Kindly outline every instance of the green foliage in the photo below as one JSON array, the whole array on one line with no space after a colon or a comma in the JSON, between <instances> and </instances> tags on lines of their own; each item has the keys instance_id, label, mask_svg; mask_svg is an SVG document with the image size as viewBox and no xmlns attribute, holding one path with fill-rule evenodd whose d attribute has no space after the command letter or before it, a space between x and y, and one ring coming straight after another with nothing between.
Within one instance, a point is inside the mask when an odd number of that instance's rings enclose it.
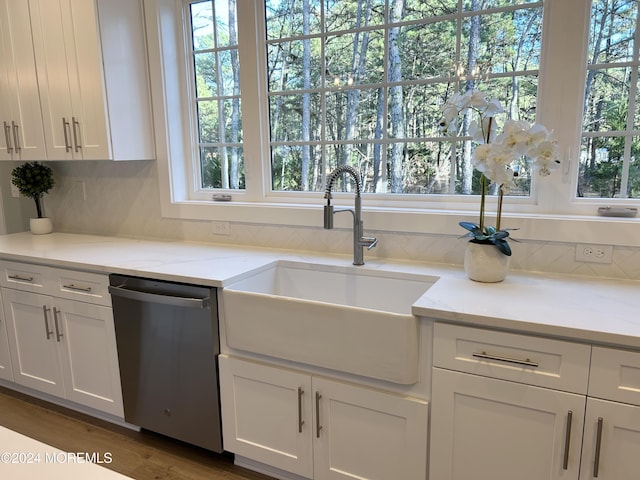
<instances>
[{"instance_id":1,"label":"green foliage","mask_svg":"<svg viewBox=\"0 0 640 480\"><path fill-rule=\"evenodd\" d=\"M469 231L465 236L473 237L472 238L471 242L482 244L494 244L504 255L511 256L512 252L510 247L506 239L510 236L507 230L497 230L493 227L485 227L482 230L477 224L469 222L459 222L459 225Z\"/></svg>"},{"instance_id":2,"label":"green foliage","mask_svg":"<svg viewBox=\"0 0 640 480\"><path fill-rule=\"evenodd\" d=\"M541 46L541 6L510 10L511 0L463 1L463 10L479 9L479 16L462 15L456 19L458 2L451 0L428 2L421 0L384 1L380 0L330 0L324 4L324 15L315 10L320 2L309 2L308 32L304 32L302 7L307 3L291 0L268 0L267 5L267 56L272 158L272 187L276 190L322 190L324 176L338 165L347 164L358 168L363 177L364 193L474 193L462 190L463 178L470 179L473 171L462 158L461 150L452 150L455 140L442 138L437 128L441 115L439 104L450 96L467 88L461 76L466 78L473 34L479 46L475 54L473 71L489 95L499 99L508 109L507 117L534 122L536 113L537 75ZM472 18L481 19L479 31L473 33L469 25ZM487 5L506 8L503 12L486 13ZM394 21L392 8L402 5L402 13ZM301 161L300 148L308 148L308 161ZM311 135L303 138L304 126ZM310 86L304 87L305 73ZM305 46L310 55L305 61ZM308 95L307 105L301 100Z\"/></svg>"},{"instance_id":3,"label":"green foliage","mask_svg":"<svg viewBox=\"0 0 640 480\"><path fill-rule=\"evenodd\" d=\"M437 130L440 103L454 94L480 84L489 97L499 99L507 111L503 117L534 122L536 118L538 75L540 64L543 12L540 3L508 0L390 0L266 0L267 73L273 190L322 191L326 174L338 165L348 163L362 171L365 192L386 193L399 178L402 193L479 194L479 182L471 167L462 141L442 137ZM579 195L595 197L625 196L640 198L640 137L628 134L629 92L636 68L630 52L638 52L634 41L638 12L636 0L593 0L591 38L588 55L589 67L585 91L584 132L602 132L601 145L583 148L580 167ZM208 2L193 2L196 85L200 149L243 142L240 120L233 116L229 98L236 98L237 73L230 52L237 43L227 18L215 18ZM244 185L242 155L234 171L214 155L201 159L203 188L223 188L224 183ZM531 178L527 165L521 166L518 186L509 195L529 195ZM387 25L393 5L403 5L398 23ZM627 192L620 192L623 171L628 181ZM402 93L394 98L390 93L400 82ZM636 104L635 130L640 120ZM466 137L466 130L461 126L459 136ZM584 144L599 138L591 136Z\"/></svg>"},{"instance_id":4,"label":"green foliage","mask_svg":"<svg viewBox=\"0 0 640 480\"><path fill-rule=\"evenodd\" d=\"M42 217L41 201L42 196L47 193L55 185L55 181L53 177L53 172L51 168L37 162L26 163L17 167L12 170L12 183L17 187L21 194L35 201L37 210L38 218Z\"/></svg>"}]
</instances>

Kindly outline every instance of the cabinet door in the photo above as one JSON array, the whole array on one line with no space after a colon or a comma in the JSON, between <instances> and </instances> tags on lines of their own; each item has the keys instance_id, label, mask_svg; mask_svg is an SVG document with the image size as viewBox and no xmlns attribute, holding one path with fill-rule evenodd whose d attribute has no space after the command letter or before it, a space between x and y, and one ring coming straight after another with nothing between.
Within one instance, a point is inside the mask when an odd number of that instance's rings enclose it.
<instances>
[{"instance_id":1,"label":"cabinet door","mask_svg":"<svg viewBox=\"0 0 640 480\"><path fill-rule=\"evenodd\" d=\"M73 401L109 413L124 417L112 308L81 302L56 298L53 313L55 333L61 349L61 358L66 398Z\"/></svg>"},{"instance_id":2,"label":"cabinet door","mask_svg":"<svg viewBox=\"0 0 640 480\"><path fill-rule=\"evenodd\" d=\"M314 424L314 480L338 479L403 480L424 480L427 476L428 403L370 389L313 377L314 402L316 406Z\"/></svg>"},{"instance_id":3,"label":"cabinet door","mask_svg":"<svg viewBox=\"0 0 640 480\"><path fill-rule=\"evenodd\" d=\"M2 299L0 296L0 379L13 381L13 377L11 365L10 354L7 335L6 324L4 317L4 313Z\"/></svg>"},{"instance_id":4,"label":"cabinet door","mask_svg":"<svg viewBox=\"0 0 640 480\"><path fill-rule=\"evenodd\" d=\"M72 118L72 137L74 148L74 154L78 154L85 160L103 160L111 158L109 127L104 85L101 48L95 0L60 0L65 6L69 3L69 10L64 10L69 16L69 22L65 26L72 34L65 36L69 73L71 97L74 116ZM43 0L48 3L53 0Z\"/></svg>"},{"instance_id":5,"label":"cabinet door","mask_svg":"<svg viewBox=\"0 0 640 480\"><path fill-rule=\"evenodd\" d=\"M587 402L587 412L586 416L582 458L581 479L586 480L594 478L601 480L637 480L640 470L640 407L596 399L589 398Z\"/></svg>"},{"instance_id":6,"label":"cabinet door","mask_svg":"<svg viewBox=\"0 0 640 480\"><path fill-rule=\"evenodd\" d=\"M0 125L3 129L0 141L0 159L27 160L46 160L46 153L33 49L28 3L22 0L0 0L0 64L2 68L0 72Z\"/></svg>"},{"instance_id":7,"label":"cabinet door","mask_svg":"<svg viewBox=\"0 0 640 480\"><path fill-rule=\"evenodd\" d=\"M99 39L94 0L29 0L31 12L34 46L48 158L50 160L85 159L109 159L109 152Z\"/></svg>"},{"instance_id":8,"label":"cabinet door","mask_svg":"<svg viewBox=\"0 0 640 480\"><path fill-rule=\"evenodd\" d=\"M313 463L311 435L313 426L312 422L311 379L309 375L231 358L221 355L219 361L224 449L239 455L290 472L309 478L313 476Z\"/></svg>"},{"instance_id":9,"label":"cabinet door","mask_svg":"<svg viewBox=\"0 0 640 480\"><path fill-rule=\"evenodd\" d=\"M516 383L434 368L431 422L430 478L441 480L525 480L578 479L585 403L585 396Z\"/></svg>"},{"instance_id":10,"label":"cabinet door","mask_svg":"<svg viewBox=\"0 0 640 480\"><path fill-rule=\"evenodd\" d=\"M59 350L56 340L52 307L52 298L48 296L2 288L5 318L7 323L8 337L12 360L14 379L16 383L50 394L64 397L64 388L59 357Z\"/></svg>"}]
</instances>

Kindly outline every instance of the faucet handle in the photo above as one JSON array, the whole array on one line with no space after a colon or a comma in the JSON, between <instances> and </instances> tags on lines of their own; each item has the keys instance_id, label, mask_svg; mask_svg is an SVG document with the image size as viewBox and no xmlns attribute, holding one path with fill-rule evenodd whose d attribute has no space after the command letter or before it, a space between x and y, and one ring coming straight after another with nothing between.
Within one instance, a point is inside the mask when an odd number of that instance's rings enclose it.
<instances>
[{"instance_id":1,"label":"faucet handle","mask_svg":"<svg viewBox=\"0 0 640 480\"><path fill-rule=\"evenodd\" d=\"M360 242L362 245L367 247L367 250L370 250L376 246L379 240L375 237L360 237Z\"/></svg>"}]
</instances>

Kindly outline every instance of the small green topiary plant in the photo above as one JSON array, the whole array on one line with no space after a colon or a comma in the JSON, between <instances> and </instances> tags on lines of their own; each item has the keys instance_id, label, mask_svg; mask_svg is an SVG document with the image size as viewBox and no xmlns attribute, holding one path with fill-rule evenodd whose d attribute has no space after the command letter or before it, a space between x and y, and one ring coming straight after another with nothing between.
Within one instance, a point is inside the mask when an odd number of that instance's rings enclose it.
<instances>
[{"instance_id":1,"label":"small green topiary plant","mask_svg":"<svg viewBox=\"0 0 640 480\"><path fill-rule=\"evenodd\" d=\"M48 193L51 188L55 185L55 181L53 177L53 172L51 168L37 162L29 162L12 169L12 184L16 186L22 195L31 198L35 201L38 218L43 218L41 200L44 194Z\"/></svg>"}]
</instances>

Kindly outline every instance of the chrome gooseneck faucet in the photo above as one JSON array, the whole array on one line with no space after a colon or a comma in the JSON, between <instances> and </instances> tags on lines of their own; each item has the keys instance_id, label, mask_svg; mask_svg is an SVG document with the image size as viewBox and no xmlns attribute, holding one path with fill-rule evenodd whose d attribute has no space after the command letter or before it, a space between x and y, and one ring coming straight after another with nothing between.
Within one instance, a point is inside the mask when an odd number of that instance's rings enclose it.
<instances>
[{"instance_id":1,"label":"chrome gooseneck faucet","mask_svg":"<svg viewBox=\"0 0 640 480\"><path fill-rule=\"evenodd\" d=\"M377 245L377 237L363 237L363 227L361 201L361 181L359 173L353 167L342 165L333 170L330 174L328 179L324 197L327 199L327 203L324 207L324 229L333 229L333 217L334 213L346 211L350 212L353 216L353 254L354 256L353 265L364 265L363 252L363 246L369 250ZM344 173L350 174L356 185L355 210L347 209L335 210L331 203L333 184L338 176Z\"/></svg>"}]
</instances>

